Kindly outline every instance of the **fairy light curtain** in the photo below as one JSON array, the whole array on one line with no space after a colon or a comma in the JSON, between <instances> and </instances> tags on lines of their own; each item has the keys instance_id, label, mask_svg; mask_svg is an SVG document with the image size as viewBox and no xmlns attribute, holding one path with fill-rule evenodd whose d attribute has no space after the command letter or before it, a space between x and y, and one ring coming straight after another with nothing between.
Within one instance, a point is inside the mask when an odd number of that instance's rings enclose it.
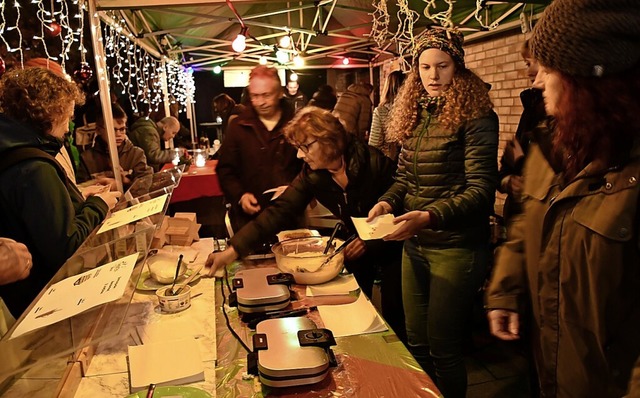
<instances>
[{"instance_id":1,"label":"fairy light curtain","mask_svg":"<svg viewBox=\"0 0 640 398\"><path fill-rule=\"evenodd\" d=\"M111 90L116 90L119 94L126 95L134 112L139 113L143 108L155 113L162 107L164 100L162 85L162 78L163 62L153 57L143 48L135 43L131 34L127 32L125 20L110 14L111 24L106 24L104 28L104 44L106 60L109 67L109 79L112 83ZM164 64L170 101L179 103L181 112L185 110L188 103L194 103L195 86L191 68L185 68L175 60L166 59Z\"/></svg>"},{"instance_id":2,"label":"fairy light curtain","mask_svg":"<svg viewBox=\"0 0 640 398\"><path fill-rule=\"evenodd\" d=\"M392 42L396 43L400 57L403 62L402 69L407 71L412 67L407 60L413 52L413 46L415 42L414 29L420 18L420 14L411 8L408 0L396 0L397 12L397 29L393 33L390 24L390 17L387 0L373 0L372 4L374 8L372 15L372 30L370 36L381 49L387 43ZM456 28L453 18L455 0L423 0L425 4L424 15L431 23L449 29ZM489 22L488 8L483 0L476 0L476 9L473 15L480 27L476 29L466 27L465 30L493 30L498 27L500 18ZM484 19L481 14L484 9L485 13Z\"/></svg>"},{"instance_id":3,"label":"fairy light curtain","mask_svg":"<svg viewBox=\"0 0 640 398\"><path fill-rule=\"evenodd\" d=\"M24 64L26 52L37 48L36 56L48 58L61 64L64 68L75 48L82 54L87 51L83 45L83 21L84 5L75 0L70 2L62 0L15 0L11 1L3 0L0 3L0 38L5 49L7 55L14 57L21 66Z\"/></svg>"}]
</instances>

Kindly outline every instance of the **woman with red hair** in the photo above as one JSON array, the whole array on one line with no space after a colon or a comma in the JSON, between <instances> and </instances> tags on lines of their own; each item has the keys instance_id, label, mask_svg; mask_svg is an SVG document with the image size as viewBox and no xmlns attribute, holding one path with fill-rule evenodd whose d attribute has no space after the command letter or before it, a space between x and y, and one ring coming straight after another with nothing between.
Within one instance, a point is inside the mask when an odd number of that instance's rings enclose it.
<instances>
[{"instance_id":1,"label":"woman with red hair","mask_svg":"<svg viewBox=\"0 0 640 398\"><path fill-rule=\"evenodd\" d=\"M540 68L534 85L542 89L546 112L552 118L547 129L537 129L524 168L524 214L512 223L512 237L501 249L487 295L488 316L492 333L503 340L519 339L523 303L528 294L532 306L531 337L542 397L625 397L635 361L640 354L640 197L640 100L640 8L635 0L556 0L547 9L535 29L531 41L532 54L539 62Z\"/></svg>"}]
</instances>

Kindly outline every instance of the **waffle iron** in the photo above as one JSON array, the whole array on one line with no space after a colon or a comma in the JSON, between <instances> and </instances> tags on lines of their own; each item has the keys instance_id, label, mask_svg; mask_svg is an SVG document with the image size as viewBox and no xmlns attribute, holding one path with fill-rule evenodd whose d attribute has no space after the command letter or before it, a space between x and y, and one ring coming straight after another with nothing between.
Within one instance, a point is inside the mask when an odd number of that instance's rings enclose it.
<instances>
[{"instance_id":1,"label":"waffle iron","mask_svg":"<svg viewBox=\"0 0 640 398\"><path fill-rule=\"evenodd\" d=\"M269 311L275 311L283 309L289 305L291 296L288 286L292 284L294 280L291 274L281 273L277 268L271 267L261 267L257 268L239 271L232 280L232 285L235 291L238 310L242 313L247 314L261 313Z\"/></svg>"},{"instance_id":2,"label":"waffle iron","mask_svg":"<svg viewBox=\"0 0 640 398\"><path fill-rule=\"evenodd\" d=\"M330 330L324 329L317 329L315 324L306 317L267 319L257 324L256 333L253 337L253 352L249 354L248 361L249 372L258 375L263 384L272 387L290 387L318 383L326 378L331 366L336 366L335 356L329 347L337 344Z\"/></svg>"}]
</instances>

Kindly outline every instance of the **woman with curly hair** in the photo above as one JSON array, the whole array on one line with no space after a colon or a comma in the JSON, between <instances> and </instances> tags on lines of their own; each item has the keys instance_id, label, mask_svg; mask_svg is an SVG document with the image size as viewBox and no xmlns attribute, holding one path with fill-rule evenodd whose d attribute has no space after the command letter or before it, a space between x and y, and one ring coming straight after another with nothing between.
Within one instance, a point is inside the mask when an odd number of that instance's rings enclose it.
<instances>
[{"instance_id":1,"label":"woman with curly hair","mask_svg":"<svg viewBox=\"0 0 640 398\"><path fill-rule=\"evenodd\" d=\"M4 74L0 80L0 220L0 235L24 243L32 254L33 266L30 275L23 280L0 286L0 294L15 317L19 317L59 268L76 250L93 230L105 217L109 209L115 205L120 192L109 192L89 197L85 200L74 184L68 180L63 168L54 158L60 149L76 104L82 104L84 100L75 84L50 70L40 67L34 67L21 70L13 70Z\"/></svg>"},{"instance_id":2,"label":"woman with curly hair","mask_svg":"<svg viewBox=\"0 0 640 398\"><path fill-rule=\"evenodd\" d=\"M379 105L373 111L371 130L369 137L369 145L378 148L387 156L396 162L399 151L399 144L396 142L388 142L386 135L387 127L390 111L392 109L393 103L401 87L404 80L404 73L397 69L389 74L385 83L383 90L382 98Z\"/></svg>"},{"instance_id":3,"label":"woman with curly hair","mask_svg":"<svg viewBox=\"0 0 640 398\"><path fill-rule=\"evenodd\" d=\"M546 128L534 129L532 142L524 165L523 214L511 224L510 239L500 248L486 298L491 333L504 340L521 339L523 324L529 326L541 397L640 397L640 362L633 364L640 355L640 119L640 8L637 2L626 0L555 0L546 10L534 29L530 49L540 65L534 86L542 90L546 112L550 118ZM531 311L523 311L525 302L531 303ZM529 313L530 319L522 323L522 317Z\"/></svg>"},{"instance_id":4,"label":"woman with curly hair","mask_svg":"<svg viewBox=\"0 0 640 398\"><path fill-rule=\"evenodd\" d=\"M465 67L462 35L456 31L433 28L416 41L413 68L394 103L388 125L388 138L403 143L398 163L398 176L395 183L369 212L369 219L387 213L405 213L395 218L395 223L404 223L384 240L403 240L402 277L403 299L409 348L418 362L434 379L445 397L465 397L467 380L462 350L470 319L474 295L483 281L491 253L489 249L489 217L492 213L498 177L497 163L498 119L492 108L487 85L477 76Z\"/></svg>"}]
</instances>

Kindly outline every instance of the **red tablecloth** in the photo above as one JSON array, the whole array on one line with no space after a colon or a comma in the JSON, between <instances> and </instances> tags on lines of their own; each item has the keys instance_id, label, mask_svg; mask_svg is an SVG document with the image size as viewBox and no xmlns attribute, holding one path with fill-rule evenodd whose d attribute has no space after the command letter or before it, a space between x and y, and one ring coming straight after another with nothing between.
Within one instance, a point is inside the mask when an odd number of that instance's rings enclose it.
<instances>
[{"instance_id":1,"label":"red tablecloth","mask_svg":"<svg viewBox=\"0 0 640 398\"><path fill-rule=\"evenodd\" d=\"M223 196L215 169L218 161L216 160L208 160L204 167L196 167L193 163L189 168L182 176L178 186L174 190L170 202L171 203L186 201L202 197ZM164 166L162 170L170 169L174 165L169 163Z\"/></svg>"}]
</instances>

